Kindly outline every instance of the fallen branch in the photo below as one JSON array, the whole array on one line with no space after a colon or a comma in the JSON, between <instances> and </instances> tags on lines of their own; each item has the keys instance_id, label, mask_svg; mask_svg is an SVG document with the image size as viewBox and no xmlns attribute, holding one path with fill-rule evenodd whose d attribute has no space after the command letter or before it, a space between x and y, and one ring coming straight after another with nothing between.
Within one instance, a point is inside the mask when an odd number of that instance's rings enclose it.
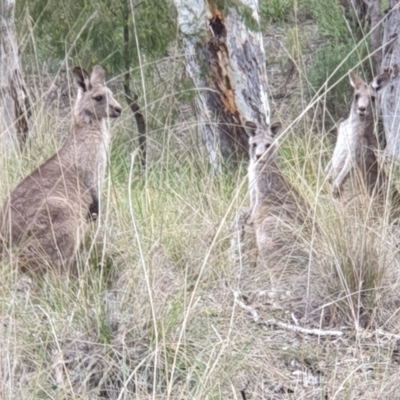
<instances>
[{"instance_id":1,"label":"fallen branch","mask_svg":"<svg viewBox=\"0 0 400 400\"><path fill-rule=\"evenodd\" d=\"M236 304L241 308L247 311L252 315L254 322L264 327L267 326L273 326L298 333L321 336L343 336L343 332L339 331L328 330L314 329L305 328L298 326L289 324L272 319L266 320L262 320L255 309L247 305L240 299L240 294L234 290L234 296Z\"/></svg>"},{"instance_id":2,"label":"fallen branch","mask_svg":"<svg viewBox=\"0 0 400 400\"><path fill-rule=\"evenodd\" d=\"M249 306L247 306L244 302L240 300L240 296L239 292L234 291L234 296L236 304L240 306L243 309L250 312L252 315L254 322L258 323L259 321L259 317L257 311L253 308Z\"/></svg>"},{"instance_id":3,"label":"fallen branch","mask_svg":"<svg viewBox=\"0 0 400 400\"><path fill-rule=\"evenodd\" d=\"M376 335L385 337L389 339L393 339L398 340L400 339L400 335L384 331L385 330L379 329L373 331L369 331L362 329L358 329L357 332L360 335L362 335L369 338L376 336Z\"/></svg>"},{"instance_id":4,"label":"fallen branch","mask_svg":"<svg viewBox=\"0 0 400 400\"><path fill-rule=\"evenodd\" d=\"M329 330L313 329L305 328L298 326L289 324L271 319L271 320L262 321L261 324L264 325L272 325L284 329L299 333L321 336L342 336L343 332L339 331Z\"/></svg>"},{"instance_id":5,"label":"fallen branch","mask_svg":"<svg viewBox=\"0 0 400 400\"><path fill-rule=\"evenodd\" d=\"M400 339L400 335L396 334L391 334L393 333L383 331L382 329L379 329L375 332L379 335L387 337L393 339Z\"/></svg>"}]
</instances>

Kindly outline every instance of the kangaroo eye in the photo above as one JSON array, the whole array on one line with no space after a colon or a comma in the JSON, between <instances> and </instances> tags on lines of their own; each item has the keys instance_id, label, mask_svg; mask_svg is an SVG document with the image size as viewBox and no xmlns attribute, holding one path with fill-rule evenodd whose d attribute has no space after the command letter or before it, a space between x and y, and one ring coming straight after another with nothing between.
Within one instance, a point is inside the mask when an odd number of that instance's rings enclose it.
<instances>
[{"instance_id":1,"label":"kangaroo eye","mask_svg":"<svg viewBox=\"0 0 400 400\"><path fill-rule=\"evenodd\" d=\"M93 98L98 102L100 102L103 98L104 97L100 95Z\"/></svg>"},{"instance_id":2,"label":"kangaroo eye","mask_svg":"<svg viewBox=\"0 0 400 400\"><path fill-rule=\"evenodd\" d=\"M374 96L372 97L371 98L372 102L375 102L376 98Z\"/></svg>"},{"instance_id":3,"label":"kangaroo eye","mask_svg":"<svg viewBox=\"0 0 400 400\"><path fill-rule=\"evenodd\" d=\"M356 101L358 100L360 96L358 95L360 94L357 94L354 96Z\"/></svg>"}]
</instances>

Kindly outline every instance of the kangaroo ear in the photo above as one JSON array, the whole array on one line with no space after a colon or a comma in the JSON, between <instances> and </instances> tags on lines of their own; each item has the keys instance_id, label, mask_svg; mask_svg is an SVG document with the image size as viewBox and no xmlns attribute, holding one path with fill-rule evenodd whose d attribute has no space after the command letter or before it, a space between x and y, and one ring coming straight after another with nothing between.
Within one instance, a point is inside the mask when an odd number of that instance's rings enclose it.
<instances>
[{"instance_id":1,"label":"kangaroo ear","mask_svg":"<svg viewBox=\"0 0 400 400\"><path fill-rule=\"evenodd\" d=\"M351 84L353 88L357 89L358 88L365 83L361 78L352 71L349 72L349 76L350 84Z\"/></svg>"},{"instance_id":2,"label":"kangaroo ear","mask_svg":"<svg viewBox=\"0 0 400 400\"><path fill-rule=\"evenodd\" d=\"M281 132L282 128L282 124L280 122L276 122L270 125L270 131L273 138L277 136Z\"/></svg>"},{"instance_id":3,"label":"kangaroo ear","mask_svg":"<svg viewBox=\"0 0 400 400\"><path fill-rule=\"evenodd\" d=\"M257 125L253 122L250 121L246 121L245 124L245 128L246 132L249 137L254 137L256 134L257 129Z\"/></svg>"},{"instance_id":4,"label":"kangaroo ear","mask_svg":"<svg viewBox=\"0 0 400 400\"><path fill-rule=\"evenodd\" d=\"M105 72L103 68L101 66L97 65L93 68L93 69L92 73L90 77L90 81L92 85L100 85L104 86L105 82Z\"/></svg>"},{"instance_id":5,"label":"kangaroo ear","mask_svg":"<svg viewBox=\"0 0 400 400\"><path fill-rule=\"evenodd\" d=\"M74 81L78 88L85 92L90 89L89 75L83 68L79 67L74 67L73 72Z\"/></svg>"},{"instance_id":6,"label":"kangaroo ear","mask_svg":"<svg viewBox=\"0 0 400 400\"><path fill-rule=\"evenodd\" d=\"M372 82L371 83L372 88L376 90L375 91L379 92L380 91L385 87L387 86L390 81L390 77L388 73L384 72L386 73L381 74L374 78Z\"/></svg>"}]
</instances>

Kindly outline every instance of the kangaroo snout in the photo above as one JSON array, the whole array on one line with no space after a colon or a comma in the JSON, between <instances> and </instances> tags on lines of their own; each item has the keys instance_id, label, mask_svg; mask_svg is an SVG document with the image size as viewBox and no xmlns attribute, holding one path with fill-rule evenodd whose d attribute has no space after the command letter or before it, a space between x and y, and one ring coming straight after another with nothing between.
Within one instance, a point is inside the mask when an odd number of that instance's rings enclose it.
<instances>
[{"instance_id":1,"label":"kangaroo snout","mask_svg":"<svg viewBox=\"0 0 400 400\"><path fill-rule=\"evenodd\" d=\"M114 118L116 118L120 116L122 112L122 110L121 106L117 105L119 106L111 106L111 111L112 111L109 116L109 117Z\"/></svg>"},{"instance_id":2,"label":"kangaroo snout","mask_svg":"<svg viewBox=\"0 0 400 400\"><path fill-rule=\"evenodd\" d=\"M365 117L367 115L366 108L364 107L359 107L357 111L357 114L361 117Z\"/></svg>"}]
</instances>

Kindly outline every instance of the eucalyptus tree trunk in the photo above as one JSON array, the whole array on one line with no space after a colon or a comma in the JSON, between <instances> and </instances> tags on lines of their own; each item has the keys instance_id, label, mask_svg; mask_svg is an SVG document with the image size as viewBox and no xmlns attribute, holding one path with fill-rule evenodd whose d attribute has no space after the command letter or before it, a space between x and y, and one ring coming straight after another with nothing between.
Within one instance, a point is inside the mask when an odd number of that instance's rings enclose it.
<instances>
[{"instance_id":1,"label":"eucalyptus tree trunk","mask_svg":"<svg viewBox=\"0 0 400 400\"><path fill-rule=\"evenodd\" d=\"M391 81L388 86L384 91L382 95L382 111L383 121L387 145L386 146L386 154L400 162L400 42L399 38L400 32L400 1L396 0L390 0L389 5L390 7L384 22L384 30L382 54L382 70L390 68L391 74Z\"/></svg>"},{"instance_id":2,"label":"eucalyptus tree trunk","mask_svg":"<svg viewBox=\"0 0 400 400\"><path fill-rule=\"evenodd\" d=\"M378 75L380 70L382 60L380 48L382 41L382 36L381 21L382 17L380 8L381 6L381 0L341 0L340 2L345 11L347 17L355 21L360 29L352 33L356 36L357 40L361 40L365 33L369 23L371 31L369 37L372 63L373 65L374 75Z\"/></svg>"},{"instance_id":3,"label":"eucalyptus tree trunk","mask_svg":"<svg viewBox=\"0 0 400 400\"><path fill-rule=\"evenodd\" d=\"M340 0L340 4L342 7L347 17L351 17L352 19L356 18L357 24L362 28L364 28L367 16L367 12L369 3L367 0Z\"/></svg>"},{"instance_id":4,"label":"eucalyptus tree trunk","mask_svg":"<svg viewBox=\"0 0 400 400\"><path fill-rule=\"evenodd\" d=\"M218 2L209 0L174 0L178 15L178 21L185 53L186 67L189 75L193 81L197 91L196 103L201 132L213 170L218 171L224 162L248 157L248 138L243 126L246 121L254 121L266 129L270 122L270 113L268 101L264 50L262 38L259 28L258 0L239 0L227 10L219 8Z\"/></svg>"},{"instance_id":5,"label":"eucalyptus tree trunk","mask_svg":"<svg viewBox=\"0 0 400 400\"><path fill-rule=\"evenodd\" d=\"M19 59L14 18L15 0L0 0L0 145L1 151L5 151L9 152L13 150L18 146L21 148L25 143L27 139L29 130L29 101L22 75Z\"/></svg>"},{"instance_id":6,"label":"eucalyptus tree trunk","mask_svg":"<svg viewBox=\"0 0 400 400\"><path fill-rule=\"evenodd\" d=\"M124 2L123 15L123 34L124 40L123 53L123 57L125 65L125 71L123 84L125 99L135 118L139 136L138 140L139 144L140 156L142 169L145 170L147 162L147 131L146 122L143 113L142 114L138 101L138 95L132 92L130 87L131 77L130 69L132 64L133 52L130 36L131 26L132 21L131 16L131 9L128 1Z\"/></svg>"},{"instance_id":7,"label":"eucalyptus tree trunk","mask_svg":"<svg viewBox=\"0 0 400 400\"><path fill-rule=\"evenodd\" d=\"M382 30L381 21L382 17L380 9L381 5L381 0L369 0L370 12L370 19L371 31L370 40L373 66L374 76L379 74L382 61L382 51L380 50L382 41Z\"/></svg>"},{"instance_id":8,"label":"eucalyptus tree trunk","mask_svg":"<svg viewBox=\"0 0 400 400\"><path fill-rule=\"evenodd\" d=\"M348 0L349 6L352 7L358 19L361 23L362 24L365 20L367 13L367 1L365 0Z\"/></svg>"}]
</instances>

